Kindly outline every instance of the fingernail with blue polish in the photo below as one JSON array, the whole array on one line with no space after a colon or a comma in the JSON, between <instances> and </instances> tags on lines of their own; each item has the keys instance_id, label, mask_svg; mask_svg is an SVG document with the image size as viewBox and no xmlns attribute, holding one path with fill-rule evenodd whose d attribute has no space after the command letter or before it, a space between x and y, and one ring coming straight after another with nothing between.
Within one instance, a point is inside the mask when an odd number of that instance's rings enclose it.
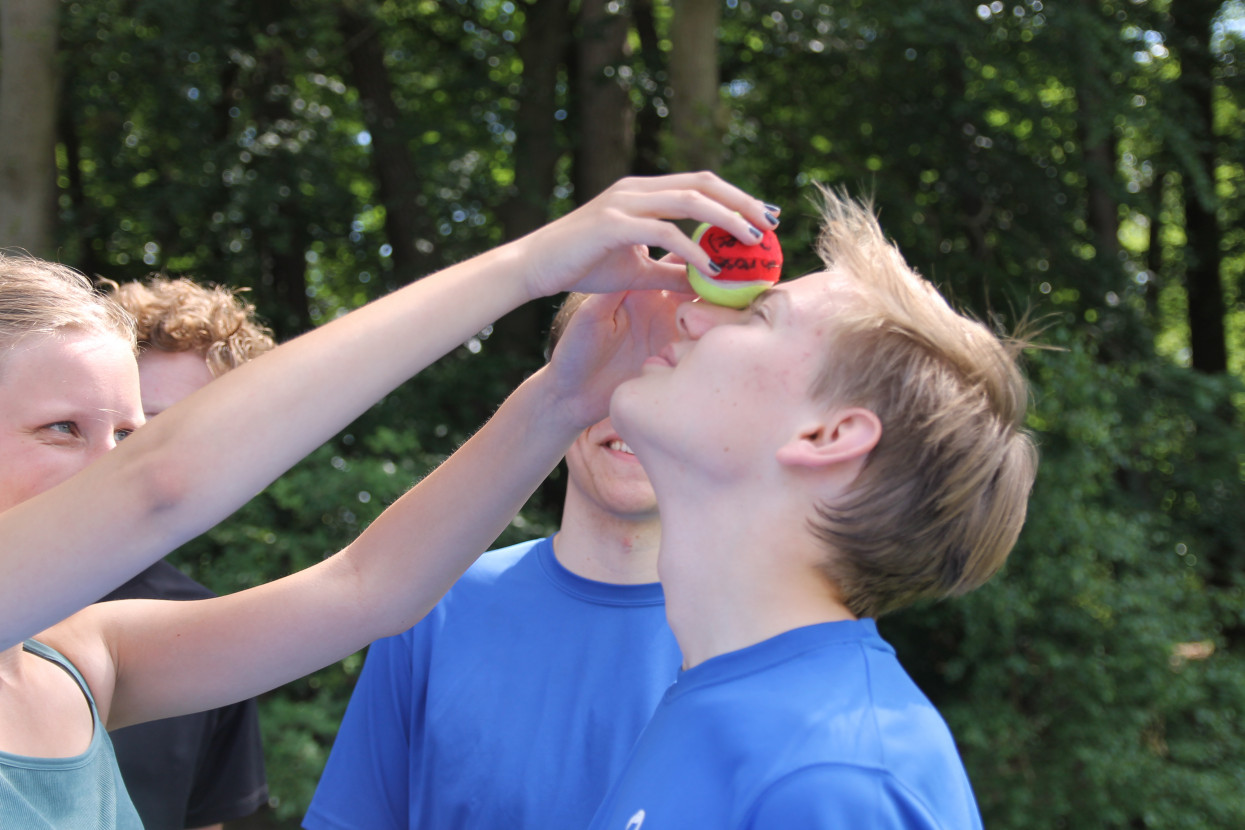
<instances>
[{"instance_id":1,"label":"fingernail with blue polish","mask_svg":"<svg viewBox=\"0 0 1245 830\"><path fill-rule=\"evenodd\" d=\"M711 260L710 263L710 269L712 273L717 274L722 271L722 267L715 262Z\"/></svg>"},{"instance_id":2,"label":"fingernail with blue polish","mask_svg":"<svg viewBox=\"0 0 1245 830\"><path fill-rule=\"evenodd\" d=\"M767 220L773 227L777 227L779 225L779 221L775 215L767 211L764 215Z\"/></svg>"},{"instance_id":3,"label":"fingernail with blue polish","mask_svg":"<svg viewBox=\"0 0 1245 830\"><path fill-rule=\"evenodd\" d=\"M750 226L749 231L753 236L759 239L764 237L763 232L756 227Z\"/></svg>"}]
</instances>

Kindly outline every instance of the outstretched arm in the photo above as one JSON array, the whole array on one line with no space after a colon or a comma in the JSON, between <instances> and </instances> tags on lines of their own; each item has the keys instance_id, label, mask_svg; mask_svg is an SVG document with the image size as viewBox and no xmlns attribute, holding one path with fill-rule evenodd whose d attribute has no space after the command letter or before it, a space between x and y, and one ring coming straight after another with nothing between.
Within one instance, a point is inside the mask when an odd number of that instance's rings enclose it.
<instances>
[{"instance_id":1,"label":"outstretched arm","mask_svg":"<svg viewBox=\"0 0 1245 830\"><path fill-rule=\"evenodd\" d=\"M131 601L94 605L39 636L71 657L89 680L108 728L212 707L256 694L340 659L376 638L405 630L425 614L474 559L488 547L582 431L605 414L609 391L668 341L677 301L656 291L592 297L575 317L551 363L518 388L485 426L441 466L388 509L354 543L335 556L298 574L230 596L195 602Z\"/></svg>"},{"instance_id":2,"label":"outstretched arm","mask_svg":"<svg viewBox=\"0 0 1245 830\"><path fill-rule=\"evenodd\" d=\"M117 584L231 513L304 455L341 429L380 397L503 314L530 299L563 291L677 287L684 282L682 266L648 259L646 245L659 246L706 268L709 258L667 219L688 218L720 224L750 242L749 223L765 223L764 205L710 174L686 174L659 178L623 180L580 209L523 238L424 279L303 336L222 377L143 428L119 448L63 484L0 514L0 648L14 644L97 599Z\"/></svg>"}]
</instances>

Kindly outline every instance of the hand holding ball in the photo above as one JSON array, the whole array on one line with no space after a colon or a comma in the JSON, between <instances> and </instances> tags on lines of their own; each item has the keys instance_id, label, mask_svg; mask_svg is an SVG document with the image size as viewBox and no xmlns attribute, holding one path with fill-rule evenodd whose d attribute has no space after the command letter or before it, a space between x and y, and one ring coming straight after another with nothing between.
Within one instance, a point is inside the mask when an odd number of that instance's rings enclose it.
<instances>
[{"instance_id":1,"label":"hand holding ball","mask_svg":"<svg viewBox=\"0 0 1245 830\"><path fill-rule=\"evenodd\" d=\"M687 266L689 281L694 291L706 301L731 308L744 308L758 295L779 281L783 257L778 239L773 230L766 230L760 241L753 245L746 245L724 230L706 223L697 228L693 238L722 270L714 275L704 275L691 264Z\"/></svg>"}]
</instances>

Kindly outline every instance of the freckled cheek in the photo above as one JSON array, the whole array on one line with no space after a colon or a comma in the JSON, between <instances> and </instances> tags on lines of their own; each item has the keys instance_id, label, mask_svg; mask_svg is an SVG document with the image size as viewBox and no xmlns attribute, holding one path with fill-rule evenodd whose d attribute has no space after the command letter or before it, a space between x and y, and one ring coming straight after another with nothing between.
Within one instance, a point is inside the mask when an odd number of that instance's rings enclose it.
<instances>
[{"instance_id":1,"label":"freckled cheek","mask_svg":"<svg viewBox=\"0 0 1245 830\"><path fill-rule=\"evenodd\" d=\"M702 385L699 407L706 407L722 418L755 410L777 396L786 396L797 386L796 373L781 365L765 365L759 364L748 366L738 364L721 370L713 378ZM694 397L698 394L688 389Z\"/></svg>"},{"instance_id":2,"label":"freckled cheek","mask_svg":"<svg viewBox=\"0 0 1245 830\"><path fill-rule=\"evenodd\" d=\"M5 491L6 501L10 502L6 507L15 505L40 494L69 478L75 472L58 465L32 463L22 469L20 473L0 483L0 488Z\"/></svg>"},{"instance_id":3,"label":"freckled cheek","mask_svg":"<svg viewBox=\"0 0 1245 830\"><path fill-rule=\"evenodd\" d=\"M49 455L38 468L40 477L46 484L44 489L49 489L68 479L88 466L94 457L84 452L76 452L59 450Z\"/></svg>"},{"instance_id":4,"label":"freckled cheek","mask_svg":"<svg viewBox=\"0 0 1245 830\"><path fill-rule=\"evenodd\" d=\"M760 405L767 401L786 397L802 388L801 373L791 368L789 363L777 362L772 365L764 367L753 374L745 390L745 398L753 405Z\"/></svg>"}]
</instances>

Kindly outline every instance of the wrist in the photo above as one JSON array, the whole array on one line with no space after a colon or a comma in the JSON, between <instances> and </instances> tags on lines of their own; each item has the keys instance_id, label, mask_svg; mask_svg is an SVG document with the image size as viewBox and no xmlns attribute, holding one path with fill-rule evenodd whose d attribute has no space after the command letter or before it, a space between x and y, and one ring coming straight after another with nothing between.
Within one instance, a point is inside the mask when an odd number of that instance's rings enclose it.
<instances>
[{"instance_id":1,"label":"wrist","mask_svg":"<svg viewBox=\"0 0 1245 830\"><path fill-rule=\"evenodd\" d=\"M519 386L523 393L530 395L537 410L534 418L545 428L552 429L563 435L574 437L601 418L592 418L590 413L584 413L578 390L568 388L559 381L550 365L545 364Z\"/></svg>"},{"instance_id":2,"label":"wrist","mask_svg":"<svg viewBox=\"0 0 1245 830\"><path fill-rule=\"evenodd\" d=\"M490 265L506 275L507 279L511 280L515 289L521 293L523 303L541 299L554 293L546 290L542 284L541 260L538 230L500 246L488 254L496 259Z\"/></svg>"},{"instance_id":3,"label":"wrist","mask_svg":"<svg viewBox=\"0 0 1245 830\"><path fill-rule=\"evenodd\" d=\"M528 248L522 239L510 242L482 253L454 268L468 267L470 276L466 278L471 282L462 284L461 288L475 294L474 301L482 303L487 307L496 306L494 319L544 295L533 287L538 281Z\"/></svg>"}]
</instances>

